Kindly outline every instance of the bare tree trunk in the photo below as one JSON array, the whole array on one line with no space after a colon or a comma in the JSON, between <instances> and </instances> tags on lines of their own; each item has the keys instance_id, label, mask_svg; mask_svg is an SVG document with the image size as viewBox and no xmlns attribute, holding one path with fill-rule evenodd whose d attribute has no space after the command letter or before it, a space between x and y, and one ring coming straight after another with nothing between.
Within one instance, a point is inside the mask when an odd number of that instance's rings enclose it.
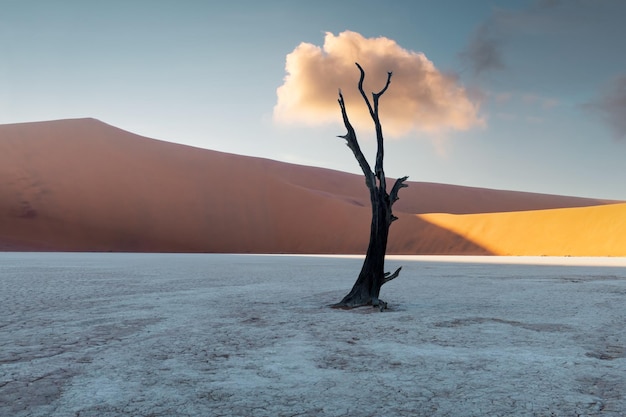
<instances>
[{"instance_id":1,"label":"bare tree trunk","mask_svg":"<svg viewBox=\"0 0 626 417\"><path fill-rule=\"evenodd\" d=\"M359 146L355 132L348 118L342 93L339 91L339 102L347 134L341 137L345 139L348 147L352 150L364 174L366 184L370 192L370 198L372 209L372 217L369 243L365 259L359 275L351 291L338 303L332 306L336 308L351 308L367 305L371 305L385 309L387 304L379 300L380 287L398 276L401 268L397 269L394 273L384 272L384 264L390 224L397 219L392 212L392 206L398 199L397 195L400 188L407 187L406 181L408 177L399 178L393 186L391 192L387 194L385 173L383 168L384 148L383 135L378 113L378 101L390 84L392 73L388 73L387 81L384 87L380 92L372 94L373 106L363 89L364 71L360 65L356 63L360 73L358 88L368 108L376 129L377 149L375 171L372 171Z\"/></svg>"}]
</instances>

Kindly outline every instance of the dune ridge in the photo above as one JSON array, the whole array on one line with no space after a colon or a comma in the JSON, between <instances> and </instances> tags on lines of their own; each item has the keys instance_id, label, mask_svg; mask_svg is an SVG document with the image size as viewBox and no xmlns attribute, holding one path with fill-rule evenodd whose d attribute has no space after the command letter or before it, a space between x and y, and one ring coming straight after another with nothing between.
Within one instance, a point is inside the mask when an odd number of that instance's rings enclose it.
<instances>
[{"instance_id":1,"label":"dune ridge","mask_svg":"<svg viewBox=\"0 0 626 417\"><path fill-rule=\"evenodd\" d=\"M362 253L367 245L370 214L368 192L359 175L213 151L146 138L114 127L94 119L73 119L55 121L0 125L0 246L0 250L271 253ZM428 183L410 182L394 209L400 220L392 226L388 253L407 254L492 254L498 252L446 224L437 224L432 218L416 216L436 212L471 214L578 207L603 206L610 201Z\"/></svg>"}]
</instances>

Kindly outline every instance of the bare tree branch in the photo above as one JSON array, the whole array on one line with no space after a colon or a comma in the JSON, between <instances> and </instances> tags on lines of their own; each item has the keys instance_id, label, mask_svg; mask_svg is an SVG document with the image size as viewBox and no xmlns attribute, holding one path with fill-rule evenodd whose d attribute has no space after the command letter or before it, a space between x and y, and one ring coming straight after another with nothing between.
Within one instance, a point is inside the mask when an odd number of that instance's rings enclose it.
<instances>
[{"instance_id":1,"label":"bare tree branch","mask_svg":"<svg viewBox=\"0 0 626 417\"><path fill-rule=\"evenodd\" d=\"M367 106L371 116L375 123L377 119L376 115L366 94L363 87L363 82L365 77L365 73L363 69L360 65L359 63L355 63L355 64L358 68L360 72L360 78L358 84L358 88Z\"/></svg>"},{"instance_id":2,"label":"bare tree branch","mask_svg":"<svg viewBox=\"0 0 626 417\"><path fill-rule=\"evenodd\" d=\"M374 105L373 108L364 90L363 85L365 74L364 70L359 63L354 63L358 68L360 72L360 79L358 85L359 90L362 96L368 107L371 116L373 120L377 123L378 119L378 99L385 93L389 86L391 81L392 72L388 72L387 80L385 85L382 90L377 93L372 93Z\"/></svg>"},{"instance_id":3,"label":"bare tree branch","mask_svg":"<svg viewBox=\"0 0 626 417\"><path fill-rule=\"evenodd\" d=\"M383 284L384 284L394 279L399 276L400 270L401 272L402 267L399 267L394 273L386 272L384 275Z\"/></svg>"},{"instance_id":4,"label":"bare tree branch","mask_svg":"<svg viewBox=\"0 0 626 417\"><path fill-rule=\"evenodd\" d=\"M339 137L345 139L347 146L351 149L361 168L364 174L366 184L372 194L376 188L375 177L367 160L361 150L359 145L355 131L349 120L347 113L343 96L340 89L339 91L339 97L338 101L340 106L345 127L346 127L347 131L346 135L338 136Z\"/></svg>"},{"instance_id":5,"label":"bare tree branch","mask_svg":"<svg viewBox=\"0 0 626 417\"><path fill-rule=\"evenodd\" d=\"M398 178L394 184L390 193L390 202L392 205L399 199L398 194L398 193L401 188L405 188L409 185L404 183L408 178L408 176L403 176L405 177Z\"/></svg>"},{"instance_id":6,"label":"bare tree branch","mask_svg":"<svg viewBox=\"0 0 626 417\"><path fill-rule=\"evenodd\" d=\"M381 189L386 193L386 180L383 167L384 151L384 141L383 134L378 112L378 105L379 99L385 92L389 86L391 81L392 72L388 72L387 80L385 86L377 93L372 93L374 107L369 101L363 87L363 83L365 76L365 72L359 63L355 63L360 72L360 77L358 85L358 88L363 98L366 103L372 119L375 125L375 128L377 140L377 150L375 168L375 174L379 181Z\"/></svg>"},{"instance_id":7,"label":"bare tree branch","mask_svg":"<svg viewBox=\"0 0 626 417\"><path fill-rule=\"evenodd\" d=\"M389 87L392 75L392 71L387 73L388 74L386 84L383 89L379 92L377 93L373 93L374 109L375 112L378 117L378 102L380 97L384 94L388 87Z\"/></svg>"}]
</instances>

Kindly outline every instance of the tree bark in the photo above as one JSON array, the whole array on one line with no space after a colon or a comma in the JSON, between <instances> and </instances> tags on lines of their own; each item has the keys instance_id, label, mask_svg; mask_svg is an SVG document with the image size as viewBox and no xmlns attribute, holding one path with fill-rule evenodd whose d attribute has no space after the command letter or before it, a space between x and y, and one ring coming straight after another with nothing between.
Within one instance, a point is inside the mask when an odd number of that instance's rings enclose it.
<instances>
[{"instance_id":1,"label":"tree bark","mask_svg":"<svg viewBox=\"0 0 626 417\"><path fill-rule=\"evenodd\" d=\"M379 299L381 286L400 275L401 266L394 273L384 272L384 265L390 224L397 219L392 212L392 206L398 199L398 193L401 188L407 187L406 181L408 177L403 177L396 180L389 194L386 188L386 179L383 166L384 152L384 139L378 112L378 105L379 99L388 88L391 80L392 72L388 73L386 84L382 90L377 93L372 93L372 103L367 97L363 89L363 84L365 73L362 67L356 63L360 73L358 88L367 106L375 127L377 142L377 150L375 168L373 172L358 143L357 137L348 117L343 96L340 89L338 100L347 134L340 137L345 139L347 146L351 149L361 168L365 177L365 183L369 190L372 212L369 243L365 259L358 277L352 289L339 303L331 306L337 308L352 308L367 305L372 305L383 310L388 305Z\"/></svg>"}]
</instances>

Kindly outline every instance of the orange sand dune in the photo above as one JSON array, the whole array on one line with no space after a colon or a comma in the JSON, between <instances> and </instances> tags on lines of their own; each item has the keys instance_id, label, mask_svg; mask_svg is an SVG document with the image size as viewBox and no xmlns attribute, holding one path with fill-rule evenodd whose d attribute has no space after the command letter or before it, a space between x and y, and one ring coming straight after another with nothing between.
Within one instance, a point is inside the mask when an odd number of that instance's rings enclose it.
<instances>
[{"instance_id":1,"label":"orange sand dune","mask_svg":"<svg viewBox=\"0 0 626 417\"><path fill-rule=\"evenodd\" d=\"M463 215L438 214L419 215L420 218L457 234L497 255L542 256L626 256L626 203L589 207L501 213Z\"/></svg>"},{"instance_id":2,"label":"orange sand dune","mask_svg":"<svg viewBox=\"0 0 626 417\"><path fill-rule=\"evenodd\" d=\"M362 253L367 245L370 215L368 192L361 176L323 169L217 152L145 138L91 119L0 125L0 250L121 251L184 252L319 253ZM599 205L607 202L589 199L412 182L409 188L403 189L395 209L400 220L392 226L388 253L439 254L490 254L490 250L453 232L418 218L415 214L431 212L474 213Z\"/></svg>"},{"instance_id":3,"label":"orange sand dune","mask_svg":"<svg viewBox=\"0 0 626 417\"><path fill-rule=\"evenodd\" d=\"M359 199L368 198L362 178L347 174L210 151L144 138L90 119L0 126L0 248L6 250L117 251L299 253L362 253L367 246L370 210ZM410 253L453 250L462 252L487 253L449 232L407 215L406 221L396 239L390 243L390 251ZM353 183L354 194L342 195L337 192L349 187L344 182ZM429 237L419 241L415 236Z\"/></svg>"}]
</instances>

